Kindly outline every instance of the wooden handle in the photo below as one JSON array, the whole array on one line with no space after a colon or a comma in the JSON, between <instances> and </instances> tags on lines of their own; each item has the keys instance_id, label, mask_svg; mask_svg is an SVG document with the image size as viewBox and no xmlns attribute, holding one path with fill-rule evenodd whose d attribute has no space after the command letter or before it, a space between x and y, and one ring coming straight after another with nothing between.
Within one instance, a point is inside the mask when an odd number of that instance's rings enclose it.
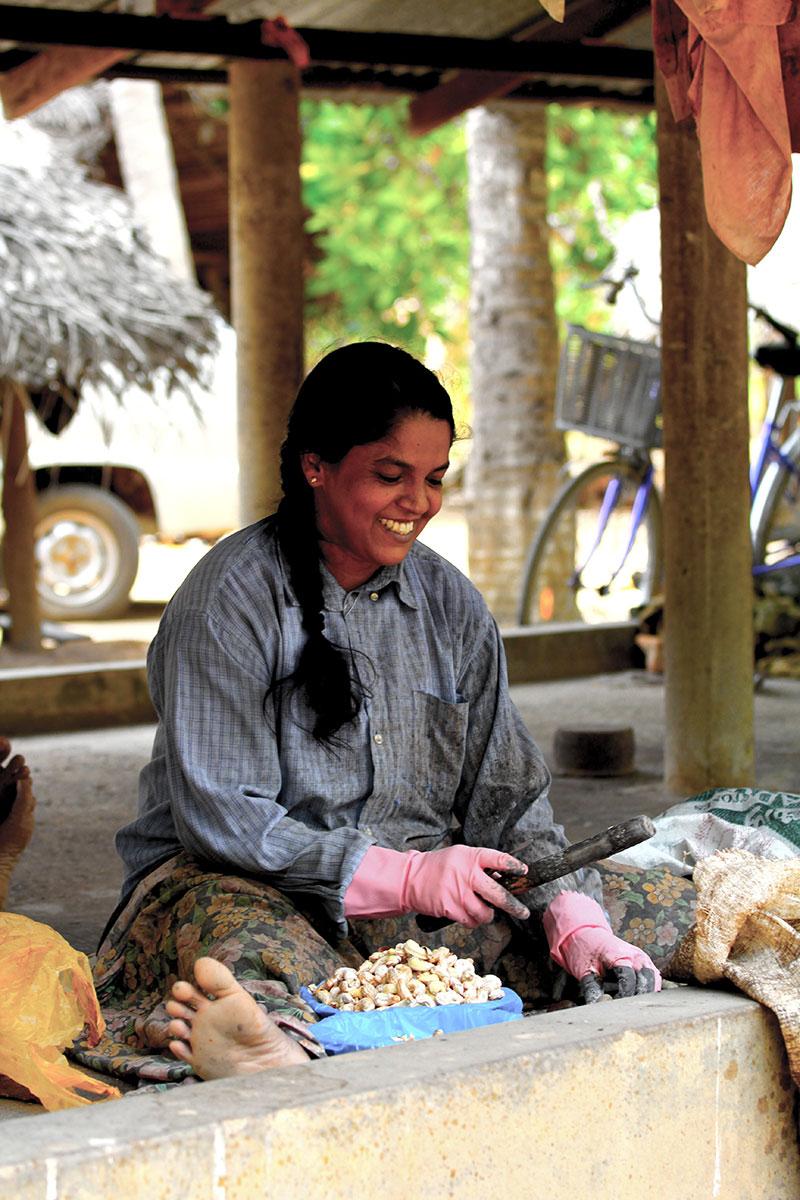
<instances>
[{"instance_id":1,"label":"wooden handle","mask_svg":"<svg viewBox=\"0 0 800 1200\"><path fill-rule=\"evenodd\" d=\"M529 869L525 881L528 888L555 880L580 868L647 840L655 834L655 827L651 819L645 815L639 815L570 846L562 853L544 857L528 864Z\"/></svg>"}]
</instances>

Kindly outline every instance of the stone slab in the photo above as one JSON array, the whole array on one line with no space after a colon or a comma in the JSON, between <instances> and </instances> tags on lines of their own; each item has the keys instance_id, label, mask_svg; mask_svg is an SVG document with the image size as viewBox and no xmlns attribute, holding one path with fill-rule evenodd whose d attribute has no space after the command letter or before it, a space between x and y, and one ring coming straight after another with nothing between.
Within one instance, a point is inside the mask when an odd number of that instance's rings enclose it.
<instances>
[{"instance_id":1,"label":"stone slab","mask_svg":"<svg viewBox=\"0 0 800 1200\"><path fill-rule=\"evenodd\" d=\"M145 662L135 661L26 668L0 673L0 729L8 736L136 724L154 721L155 715L147 687Z\"/></svg>"},{"instance_id":2,"label":"stone slab","mask_svg":"<svg viewBox=\"0 0 800 1200\"><path fill-rule=\"evenodd\" d=\"M792 1116L793 1097L780 1036L772 1015L740 995L711 989L675 988L661 994L555 1013L501 1026L329 1059L301 1066L5 1123L0 1130L0 1194L27 1200L126 1200L154 1194L162 1200L247 1200L268 1195L285 1200L357 1200L379 1194L383 1200L433 1200L485 1192L512 1200L574 1200L578 1195L638 1200L644 1195L736 1200L795 1200L800 1193L800 1168Z\"/></svg>"},{"instance_id":3,"label":"stone slab","mask_svg":"<svg viewBox=\"0 0 800 1200\"><path fill-rule=\"evenodd\" d=\"M595 625L555 624L545 627L509 627L501 630L507 659L509 680L512 684L567 679L626 670L643 665L643 656L634 641L638 628L635 622L618 622Z\"/></svg>"}]
</instances>

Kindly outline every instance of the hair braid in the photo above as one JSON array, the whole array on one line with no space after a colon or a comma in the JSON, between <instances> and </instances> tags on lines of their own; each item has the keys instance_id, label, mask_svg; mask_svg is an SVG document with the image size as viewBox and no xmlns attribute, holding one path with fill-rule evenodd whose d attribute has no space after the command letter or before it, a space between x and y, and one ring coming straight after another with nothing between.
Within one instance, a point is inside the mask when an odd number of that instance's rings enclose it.
<instances>
[{"instance_id":1,"label":"hair braid","mask_svg":"<svg viewBox=\"0 0 800 1200\"><path fill-rule=\"evenodd\" d=\"M354 678L344 652L326 638L322 577L313 497L294 455L290 455L285 444L282 450L281 471L284 495L276 514L279 543L289 568L290 582L301 607L303 628L307 637L291 680L294 688L304 693L308 705L315 715L313 734L318 741L329 742L341 726L354 718L361 704L361 690Z\"/></svg>"},{"instance_id":2,"label":"hair braid","mask_svg":"<svg viewBox=\"0 0 800 1200\"><path fill-rule=\"evenodd\" d=\"M290 582L302 609L302 626L307 636L294 673L278 685L288 684L302 693L315 716L313 734L318 741L330 744L338 730L355 717L366 693L356 674L351 654L330 642L326 636L319 540L314 497L301 468L301 454L314 451L325 463L339 463L353 447L384 439L403 416L418 411L447 422L453 438L455 429L450 398L436 376L408 352L385 343L367 342L344 346L325 356L309 373L300 388L289 419L286 439L281 450L281 479L284 494L275 516L280 547L289 568Z\"/></svg>"}]
</instances>

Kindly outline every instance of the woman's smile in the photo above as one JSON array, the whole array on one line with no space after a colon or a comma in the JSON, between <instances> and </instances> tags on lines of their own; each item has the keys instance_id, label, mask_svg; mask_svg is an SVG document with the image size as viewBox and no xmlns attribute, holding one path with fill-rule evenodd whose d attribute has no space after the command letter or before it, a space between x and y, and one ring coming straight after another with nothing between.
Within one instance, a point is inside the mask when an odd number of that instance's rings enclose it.
<instances>
[{"instance_id":1,"label":"woman's smile","mask_svg":"<svg viewBox=\"0 0 800 1200\"><path fill-rule=\"evenodd\" d=\"M415 521L401 521L385 518L380 518L379 523L388 531L392 534L404 538L408 538L414 531L415 525Z\"/></svg>"}]
</instances>

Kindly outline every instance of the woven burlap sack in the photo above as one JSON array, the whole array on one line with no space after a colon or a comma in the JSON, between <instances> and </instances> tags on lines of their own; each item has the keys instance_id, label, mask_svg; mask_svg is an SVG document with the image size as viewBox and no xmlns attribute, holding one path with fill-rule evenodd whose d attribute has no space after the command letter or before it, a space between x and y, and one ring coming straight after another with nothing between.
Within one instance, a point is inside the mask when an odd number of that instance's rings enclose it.
<instances>
[{"instance_id":1,"label":"woven burlap sack","mask_svg":"<svg viewBox=\"0 0 800 1200\"><path fill-rule=\"evenodd\" d=\"M683 941L665 972L673 979L694 979L705 984L726 979L748 995L771 1009L778 1019L785 1042L792 1078L800 1085L800 859L777 861L762 859L742 850L725 850L708 857L696 865L693 878L697 891L696 924Z\"/></svg>"}]
</instances>

